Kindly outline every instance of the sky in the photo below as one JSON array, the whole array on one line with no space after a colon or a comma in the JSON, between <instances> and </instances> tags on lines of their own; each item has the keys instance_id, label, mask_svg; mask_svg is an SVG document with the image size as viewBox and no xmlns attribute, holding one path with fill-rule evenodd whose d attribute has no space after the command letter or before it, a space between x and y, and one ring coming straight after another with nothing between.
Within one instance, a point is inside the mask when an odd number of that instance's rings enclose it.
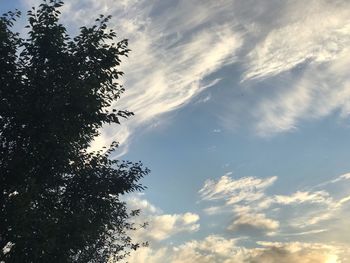
<instances>
[{"instance_id":1,"label":"sky","mask_svg":"<svg viewBox=\"0 0 350 263\"><path fill-rule=\"evenodd\" d=\"M70 0L63 7L61 21L69 27L69 32L74 35L80 26L91 24L99 14L112 14L110 26L118 32L119 37L129 39L131 52L120 68L126 73L122 81L127 91L115 106L135 112L135 116L117 126L105 126L91 148L98 149L116 139L122 144L113 157L143 162L152 172L141 182L148 188L143 192L125 197L129 207L142 209L138 222L148 221L148 227L133 234L136 240L149 240L149 247L139 249L128 259L130 263L190 263L194 262L213 263L281 263L350 263L350 161L350 74L350 1L343 0L121 0ZM0 12L16 8L26 10L41 2L37 0L0 0ZM26 21L20 20L16 26L20 32Z\"/></svg>"}]
</instances>

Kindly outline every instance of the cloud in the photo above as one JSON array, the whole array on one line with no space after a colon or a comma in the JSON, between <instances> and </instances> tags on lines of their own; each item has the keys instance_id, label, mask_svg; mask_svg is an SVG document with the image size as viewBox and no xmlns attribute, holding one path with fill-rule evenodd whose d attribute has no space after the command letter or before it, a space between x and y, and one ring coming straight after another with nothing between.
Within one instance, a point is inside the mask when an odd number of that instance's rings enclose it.
<instances>
[{"instance_id":1,"label":"cloud","mask_svg":"<svg viewBox=\"0 0 350 263\"><path fill-rule=\"evenodd\" d=\"M283 235L292 237L293 236L299 236L310 235L323 233L328 231L328 229L317 229L313 230L302 232L285 233L281 233L278 235L282 236L283 236Z\"/></svg>"},{"instance_id":2,"label":"cloud","mask_svg":"<svg viewBox=\"0 0 350 263\"><path fill-rule=\"evenodd\" d=\"M274 242L276 243L266 242L259 242L258 244L262 245L264 248L252 250L246 261L250 263L280 263L278 262L291 263L297 262L304 263L334 263L341 262L337 253L337 248L333 246L328 246L323 244L313 243L302 243L298 242L282 243Z\"/></svg>"},{"instance_id":3,"label":"cloud","mask_svg":"<svg viewBox=\"0 0 350 263\"><path fill-rule=\"evenodd\" d=\"M236 239L226 239L220 236L211 235L200 241L195 240L187 242L180 246L174 248L173 262L211 262L216 261L220 258L224 257L227 255L232 253L232 251L235 247ZM194 259L199 261L193 261Z\"/></svg>"},{"instance_id":4,"label":"cloud","mask_svg":"<svg viewBox=\"0 0 350 263\"><path fill-rule=\"evenodd\" d=\"M279 227L279 222L275 220L266 217L266 215L261 213L256 214L244 213L240 215L239 215L228 228L228 230L241 233L242 234L247 234L257 236L255 235L266 234L270 234L268 235L274 234L274 233Z\"/></svg>"},{"instance_id":5,"label":"cloud","mask_svg":"<svg viewBox=\"0 0 350 263\"><path fill-rule=\"evenodd\" d=\"M232 173L228 173L216 180L207 180L199 192L202 202L210 204L215 203L219 205L207 207L207 214L214 218L219 224L224 212L227 219L230 215L234 219L227 225L221 228L224 234L194 235L198 238L194 239L192 233L197 230L199 216L191 212L176 214L167 214L144 199L142 195L134 195L128 203L133 207L143 208L147 218L152 219L154 223L150 225L147 234L143 229L137 237L142 239L147 238L151 241L149 247L142 248L131 255L128 262L133 263L145 262L156 263L166 262L175 263L190 263L194 262L213 263L272 263L276 262L327 263L347 263L350 255L346 245L347 238L338 239L338 233L346 228L348 224L335 224L336 218L346 218L345 206L350 199L348 194L334 192L323 189L315 191L315 187L311 187L288 194L276 194L277 189L272 187L277 177L260 178L254 177L233 177ZM342 183L348 179L348 174L343 174L329 181L331 185ZM237 202L229 202L233 195L243 197ZM202 228L206 227L206 220L202 220ZM260 192L260 198L251 198ZM181 239L176 238L177 233L181 233ZM173 242L167 242L171 236ZM238 238L229 238L233 235Z\"/></svg>"},{"instance_id":6,"label":"cloud","mask_svg":"<svg viewBox=\"0 0 350 263\"><path fill-rule=\"evenodd\" d=\"M127 198L126 201L130 210L141 209L141 214L136 222L140 225L146 222L147 226L143 228L138 229L136 232L132 232L133 238L143 242L147 241L154 242L159 242L167 239L177 234L182 233L190 233L198 231L200 226L198 222L200 217L197 214L188 212L181 214L167 214L144 199L137 195L132 195Z\"/></svg>"},{"instance_id":7,"label":"cloud","mask_svg":"<svg viewBox=\"0 0 350 263\"><path fill-rule=\"evenodd\" d=\"M256 47L248 54L249 62L248 72L245 75L245 79L254 78L269 77L291 69L297 65L304 62L309 61L320 63L330 61L336 59L339 55L350 43L350 30L348 14L350 7L349 3L345 1L332 2L321 0L311 0L306 7L302 1L290 1L286 4L282 20L282 24L277 28L271 28L264 40L256 45Z\"/></svg>"},{"instance_id":8,"label":"cloud","mask_svg":"<svg viewBox=\"0 0 350 263\"><path fill-rule=\"evenodd\" d=\"M159 248L157 249L153 249L150 247L142 247L137 250L132 252L130 256L130 257L127 258L127 261L125 260L121 262L125 263L161 263L168 258L169 249L166 247Z\"/></svg>"},{"instance_id":9,"label":"cloud","mask_svg":"<svg viewBox=\"0 0 350 263\"><path fill-rule=\"evenodd\" d=\"M334 203L328 192L322 191L311 192L305 191L298 191L290 195L275 195L274 198L274 202L280 204L286 205L295 204L300 204L308 202L309 203L315 203L330 204Z\"/></svg>"},{"instance_id":10,"label":"cloud","mask_svg":"<svg viewBox=\"0 0 350 263\"><path fill-rule=\"evenodd\" d=\"M319 65L309 65L301 75L300 80L290 84L270 98L260 101L257 109L258 122L256 128L258 133L264 136L287 131L297 128L297 124L302 120L317 119L328 115L338 110L340 113L340 117L345 118L349 116L350 108L349 100L350 98L350 78L346 72L350 64L347 58L350 53L350 49L344 51L331 63Z\"/></svg>"},{"instance_id":11,"label":"cloud","mask_svg":"<svg viewBox=\"0 0 350 263\"><path fill-rule=\"evenodd\" d=\"M335 179L330 182L332 183L336 183L340 181L347 180L349 180L350 178L350 173L346 173L346 174L341 175L336 178Z\"/></svg>"},{"instance_id":12,"label":"cloud","mask_svg":"<svg viewBox=\"0 0 350 263\"><path fill-rule=\"evenodd\" d=\"M290 195L277 195L273 196L270 200L270 205L274 204L280 206L287 206L284 210L294 211L294 217L288 220L291 226L298 228L303 228L312 226L336 216L339 205L339 201L334 200L328 192L324 191L308 192L310 191L298 191Z\"/></svg>"},{"instance_id":13,"label":"cloud","mask_svg":"<svg viewBox=\"0 0 350 263\"><path fill-rule=\"evenodd\" d=\"M161 215L149 218L149 226L144 230L142 234L146 238L150 238L157 241L163 240L168 238L178 233L185 232L193 232L199 230L199 223L198 225L199 216L195 214L191 213L187 213L183 214Z\"/></svg>"},{"instance_id":14,"label":"cloud","mask_svg":"<svg viewBox=\"0 0 350 263\"><path fill-rule=\"evenodd\" d=\"M348 192L340 193L324 189L315 191L315 187L310 187L302 191L298 191L287 194L277 194L267 190L277 179L277 177L260 178L254 177L248 177L234 178L230 172L216 180L206 180L199 193L202 202L206 202L209 206L202 209L206 214L213 217L222 215L231 216L235 219L227 226L227 229L236 233L257 237L262 235L287 236L289 232L293 236L295 232L298 236L307 235L313 236L317 233L321 233L329 231L333 228L332 221L342 215L346 205L349 203L350 199ZM335 179L329 181L330 183L335 184L347 179L348 175L344 174L339 176ZM321 185L328 185L324 183L318 185L319 189Z\"/></svg>"},{"instance_id":15,"label":"cloud","mask_svg":"<svg viewBox=\"0 0 350 263\"><path fill-rule=\"evenodd\" d=\"M163 249L161 250L166 252L160 258L157 250L150 248L146 248L133 254L132 255L128 262L133 263L145 262L154 263L168 262L175 263L191 263L196 262L207 263L222 262L221 259L225 259L227 255L231 255L236 248L236 239L226 239L220 236L215 235L211 235L201 240L192 240L178 246L169 247L169 246L161 248ZM140 258L137 254L139 253L148 255L147 261L137 261L136 258Z\"/></svg>"},{"instance_id":16,"label":"cloud","mask_svg":"<svg viewBox=\"0 0 350 263\"><path fill-rule=\"evenodd\" d=\"M282 242L258 242L258 246L253 248L247 248L237 245L237 239L228 239L221 236L212 235L200 240L194 240L186 242L182 245L173 247L165 246L158 250L150 248L144 248L133 253L128 261L131 263L141 263L145 262L154 263L168 262L171 263L192 263L194 262L209 263L278 263L282 262L287 263L342 263L343 248L337 246L325 245L320 243Z\"/></svg>"},{"instance_id":17,"label":"cloud","mask_svg":"<svg viewBox=\"0 0 350 263\"><path fill-rule=\"evenodd\" d=\"M167 261L173 263L208 262L212 263L219 262L251 263L258 262L280 262L283 257L286 261L283 262L323 262L328 263L328 260L338 260L339 257L336 250L327 246L315 243L279 243L257 242L256 247L248 248L239 244L241 239L225 238L219 235L210 235L202 239L186 241L179 245L165 245L163 241L181 232L183 236L197 230L199 216L193 213L173 214L166 214L160 209L151 204L140 195L134 195L128 198L128 202L130 209L141 208L143 212L142 220L150 220L150 226L145 230L138 231L137 238L140 240L150 240L150 246L134 252L128 260L131 263L139 263L146 262L155 263ZM281 225L277 220L268 217L262 213L254 213L254 208L252 209L248 206L241 206L236 204L233 208L237 216L228 229L237 233L253 235L255 238L263 234L274 235ZM309 202L324 200L317 195L295 194L291 199L279 198L280 202L285 204ZM257 183L249 184L252 188L265 184L261 181ZM254 202L250 205L255 206ZM321 232L314 232L317 234Z\"/></svg>"},{"instance_id":18,"label":"cloud","mask_svg":"<svg viewBox=\"0 0 350 263\"><path fill-rule=\"evenodd\" d=\"M342 181L346 181L350 179L350 173L347 173L340 175L336 177L335 178L321 183L313 187L316 189L316 188L318 189L324 187L331 186L329 185L335 184Z\"/></svg>"},{"instance_id":19,"label":"cloud","mask_svg":"<svg viewBox=\"0 0 350 263\"><path fill-rule=\"evenodd\" d=\"M254 177L245 177L237 179L236 180L229 176L232 173L228 173L220 178L218 181L208 179L204 184L204 185L199 191L202 200L218 200L222 199L226 200L227 204L235 204L243 201L250 202L261 199L263 198L265 189L270 186L276 181L277 177L271 177L262 179Z\"/></svg>"},{"instance_id":20,"label":"cloud","mask_svg":"<svg viewBox=\"0 0 350 263\"><path fill-rule=\"evenodd\" d=\"M294 1L287 5L282 24L277 28L272 28L262 42L256 44L255 48L249 53L249 66L244 78L253 78L264 79L265 85L270 86L271 94L257 102L257 109L255 113L257 123L255 125L257 133L262 136L270 136L277 133L286 132L296 129L301 121L306 121L312 119L318 119L329 115L338 110L341 118L348 117L350 112L350 79L348 73L350 48L350 32L349 19L347 15L350 9L349 1L340 1L332 2L320 0L322 1L309 1L306 8L301 1ZM286 78L285 81L273 82L282 72L286 74L279 79Z\"/></svg>"}]
</instances>

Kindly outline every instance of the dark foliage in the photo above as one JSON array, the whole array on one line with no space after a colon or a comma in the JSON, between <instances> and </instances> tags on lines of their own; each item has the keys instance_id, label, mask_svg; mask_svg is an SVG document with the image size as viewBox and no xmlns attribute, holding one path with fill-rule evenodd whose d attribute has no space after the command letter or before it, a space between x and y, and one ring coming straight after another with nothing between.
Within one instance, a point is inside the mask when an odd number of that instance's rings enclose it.
<instances>
[{"instance_id":1,"label":"dark foliage","mask_svg":"<svg viewBox=\"0 0 350 263\"><path fill-rule=\"evenodd\" d=\"M16 12L10 12L0 17L0 210L0 261L9 262L105 262L122 258L131 249L135 249L140 245L133 243L127 233L135 227L130 221L137 212L128 213L126 204L119 199L122 194L143 189L138 181L149 172L141 164L109 159L110 154L118 145L114 142L106 152L88 152L89 146L103 124L119 123L119 119L129 117L133 113L122 110L107 110L121 95L123 89L116 81L123 73L117 70L122 56L126 56L129 51L126 39L114 44L115 32L107 29L108 17L100 16L93 27L81 27L78 36L72 39L67 35L65 27L59 23L59 8L64 4L60 1L48 0L35 9L28 12L29 30L27 39L22 38L12 30L13 23L20 14Z\"/></svg>"}]
</instances>

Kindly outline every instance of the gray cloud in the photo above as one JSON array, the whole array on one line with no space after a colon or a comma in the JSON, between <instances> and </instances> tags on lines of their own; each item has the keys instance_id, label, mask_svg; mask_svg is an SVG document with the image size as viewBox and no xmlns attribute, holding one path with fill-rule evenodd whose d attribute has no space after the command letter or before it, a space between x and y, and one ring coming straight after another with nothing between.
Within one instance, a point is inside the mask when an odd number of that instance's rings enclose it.
<instances>
[{"instance_id":1,"label":"gray cloud","mask_svg":"<svg viewBox=\"0 0 350 263\"><path fill-rule=\"evenodd\" d=\"M273 219L267 218L265 214L260 213L254 214L247 213L243 213L238 216L228 228L228 230L236 232L240 234L254 236L258 236L264 234L273 235L279 227L279 222Z\"/></svg>"}]
</instances>

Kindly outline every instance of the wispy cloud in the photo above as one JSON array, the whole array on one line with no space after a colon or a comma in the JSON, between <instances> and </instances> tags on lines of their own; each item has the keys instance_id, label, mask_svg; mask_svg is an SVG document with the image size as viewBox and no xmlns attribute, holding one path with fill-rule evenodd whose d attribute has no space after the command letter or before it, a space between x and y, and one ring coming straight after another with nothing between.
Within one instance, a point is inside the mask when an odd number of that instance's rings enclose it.
<instances>
[{"instance_id":1,"label":"wispy cloud","mask_svg":"<svg viewBox=\"0 0 350 263\"><path fill-rule=\"evenodd\" d=\"M350 50L345 50L333 61L327 64L316 65L318 64L309 65L298 81L286 86L286 90L282 90L270 98L262 100L259 105L257 112L259 119L257 126L258 133L262 135L269 135L290 130L296 128L299 122L303 120L320 118L329 115L338 109L341 117L348 117L350 112L350 106L349 102L350 96L350 79L347 73L347 69L349 65L348 57L350 53Z\"/></svg>"},{"instance_id":2,"label":"wispy cloud","mask_svg":"<svg viewBox=\"0 0 350 263\"><path fill-rule=\"evenodd\" d=\"M338 109L343 117L348 116L350 107L348 102L350 91L349 78L347 74L350 38L350 30L348 14L350 7L349 2L345 1L328 2L330 1L323 1L309 1L306 7L302 1L286 1L286 5L278 27L272 27L265 36L248 54L249 61L247 70L244 77L246 80L254 78L261 80L274 91L269 96L258 101L256 113L257 119L256 130L259 135L268 136L278 133L292 130L298 127L300 121L324 117ZM279 77L276 75L287 72L295 76L285 82L275 84L270 80Z\"/></svg>"},{"instance_id":3,"label":"wispy cloud","mask_svg":"<svg viewBox=\"0 0 350 263\"><path fill-rule=\"evenodd\" d=\"M275 195L274 198L274 202L280 204L286 205L295 204L300 204L308 202L309 203L317 203L328 204L332 204L333 201L328 192L322 191L311 192L303 191L298 191L290 195Z\"/></svg>"},{"instance_id":4,"label":"wispy cloud","mask_svg":"<svg viewBox=\"0 0 350 263\"><path fill-rule=\"evenodd\" d=\"M307 61L321 63L333 60L339 57L340 53L350 44L350 30L348 14L350 6L348 2L344 1L331 2L322 0L318 1L312 0L306 5L301 1L286 1L283 14L279 19L281 21L278 27L270 28L270 30L262 41L256 44L255 48L248 54L249 64L245 79L270 77L293 68L297 65Z\"/></svg>"},{"instance_id":5,"label":"wispy cloud","mask_svg":"<svg viewBox=\"0 0 350 263\"><path fill-rule=\"evenodd\" d=\"M199 193L203 200L212 200L225 199L228 204L234 204L238 203L242 201L254 201L260 199L264 196L264 191L267 187L271 186L278 177L271 177L262 179L254 177L246 177L240 178L236 180L229 176L233 173L228 173L220 178L218 181L210 180L210 179L205 182L203 187L200 189Z\"/></svg>"},{"instance_id":6,"label":"wispy cloud","mask_svg":"<svg viewBox=\"0 0 350 263\"><path fill-rule=\"evenodd\" d=\"M116 28L121 36L129 39L132 51L129 58L123 62L122 70L126 72L124 83L127 91L116 106L132 110L137 115L124 124L126 128L122 129L113 126L105 127L102 132L102 138L97 139L93 146L97 148L116 138L122 143L129 140L135 129L149 124L163 114L174 110L188 103L203 90L217 83L217 81L206 81L207 77L224 66L235 61L235 54L242 44L242 38L231 21L218 21L219 16L225 9L225 5L192 3L187 1L169 2L171 8L160 1L114 1L110 0L96 1L89 0L84 3L78 2L69 2L65 8L66 13L63 17L71 26L89 23L88 19L92 19L98 13L108 13L115 16L111 23L111 27ZM197 8L195 14L191 11L194 6Z\"/></svg>"},{"instance_id":7,"label":"wispy cloud","mask_svg":"<svg viewBox=\"0 0 350 263\"><path fill-rule=\"evenodd\" d=\"M210 204L204 211L207 215L218 215L223 213L230 214L235 218L228 227L229 230L244 232L255 236L263 233L271 235L280 233L285 236L287 232L304 233L318 230L321 226L323 230L330 226L327 224L323 225L324 222L336 217L342 213L342 209L350 200L349 193L344 193L340 196L333 192L329 192L325 189L314 191L315 187L311 187L307 190L299 191L289 194L273 194L267 192L267 188L272 187L273 183L277 180L277 177L262 178L250 177L235 178L229 173L216 180L207 180L199 192L202 201ZM334 184L347 179L347 174L338 177L330 182ZM214 201L215 205L211 205Z\"/></svg>"}]
</instances>

